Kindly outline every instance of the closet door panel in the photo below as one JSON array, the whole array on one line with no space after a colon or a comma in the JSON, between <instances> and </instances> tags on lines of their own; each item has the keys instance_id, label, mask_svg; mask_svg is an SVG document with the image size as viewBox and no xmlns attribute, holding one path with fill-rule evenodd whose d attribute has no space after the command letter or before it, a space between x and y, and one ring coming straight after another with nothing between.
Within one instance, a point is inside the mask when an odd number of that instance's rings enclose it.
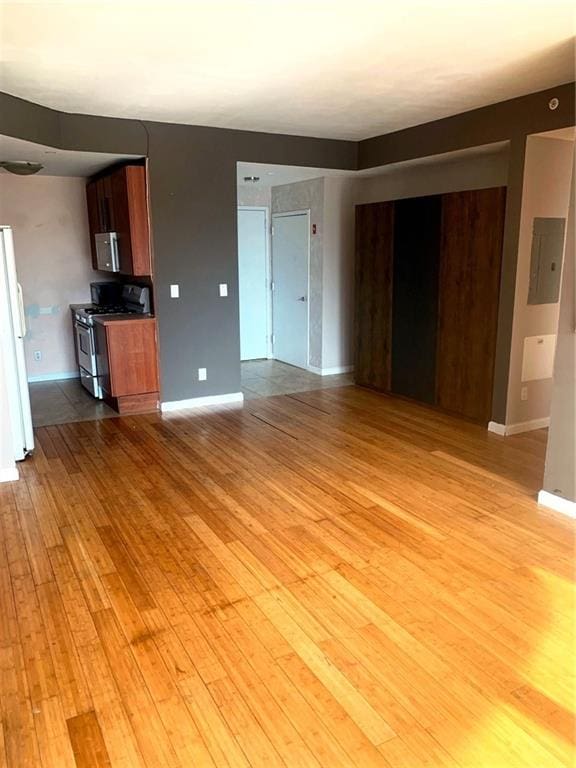
<instances>
[{"instance_id":1,"label":"closet door panel","mask_svg":"<svg viewBox=\"0 0 576 768\"><path fill-rule=\"evenodd\" d=\"M431 404L435 402L439 256L440 246L441 196L429 196L397 201L395 209L395 225L393 277L392 342L391 389L395 393Z\"/></svg>"},{"instance_id":2,"label":"closet door panel","mask_svg":"<svg viewBox=\"0 0 576 768\"><path fill-rule=\"evenodd\" d=\"M394 219L394 202L384 202L356 206L355 312L355 380L357 384L385 391L390 388L390 359L393 243Z\"/></svg>"},{"instance_id":3,"label":"closet door panel","mask_svg":"<svg viewBox=\"0 0 576 768\"><path fill-rule=\"evenodd\" d=\"M437 402L441 407L486 424L491 415L493 381L506 191L505 187L446 194L443 198L437 365Z\"/></svg>"}]
</instances>

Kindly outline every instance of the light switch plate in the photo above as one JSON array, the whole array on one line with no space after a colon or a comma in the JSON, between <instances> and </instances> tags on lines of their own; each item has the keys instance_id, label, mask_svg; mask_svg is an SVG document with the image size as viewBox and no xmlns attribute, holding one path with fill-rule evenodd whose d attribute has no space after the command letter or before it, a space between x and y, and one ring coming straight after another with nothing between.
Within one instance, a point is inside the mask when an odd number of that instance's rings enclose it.
<instances>
[{"instance_id":1,"label":"light switch plate","mask_svg":"<svg viewBox=\"0 0 576 768\"><path fill-rule=\"evenodd\" d=\"M198 368L198 379L199 381L203 381L207 380L207 369L205 368Z\"/></svg>"},{"instance_id":2,"label":"light switch plate","mask_svg":"<svg viewBox=\"0 0 576 768\"><path fill-rule=\"evenodd\" d=\"M228 295L228 285L225 283L221 283L223 284L219 284L219 293L220 297L227 297Z\"/></svg>"},{"instance_id":3,"label":"light switch plate","mask_svg":"<svg viewBox=\"0 0 576 768\"><path fill-rule=\"evenodd\" d=\"M171 284L170 287L170 297L173 298L179 298L179 285L177 284Z\"/></svg>"}]
</instances>

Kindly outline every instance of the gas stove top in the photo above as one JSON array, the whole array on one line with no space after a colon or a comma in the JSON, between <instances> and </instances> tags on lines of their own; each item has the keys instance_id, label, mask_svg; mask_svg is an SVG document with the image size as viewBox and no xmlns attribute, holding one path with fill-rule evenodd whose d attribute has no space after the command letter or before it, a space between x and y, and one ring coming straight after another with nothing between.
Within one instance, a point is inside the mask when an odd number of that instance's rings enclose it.
<instances>
[{"instance_id":1,"label":"gas stove top","mask_svg":"<svg viewBox=\"0 0 576 768\"><path fill-rule=\"evenodd\" d=\"M92 305L79 311L82 311L89 315L114 314L131 314L135 313L134 310L130 310L124 305Z\"/></svg>"},{"instance_id":2,"label":"gas stove top","mask_svg":"<svg viewBox=\"0 0 576 768\"><path fill-rule=\"evenodd\" d=\"M140 314L138 310L129 308L122 304L116 305L90 305L75 309L75 319L86 325L93 325L93 317L97 315L119 315L117 314L127 315Z\"/></svg>"}]
</instances>

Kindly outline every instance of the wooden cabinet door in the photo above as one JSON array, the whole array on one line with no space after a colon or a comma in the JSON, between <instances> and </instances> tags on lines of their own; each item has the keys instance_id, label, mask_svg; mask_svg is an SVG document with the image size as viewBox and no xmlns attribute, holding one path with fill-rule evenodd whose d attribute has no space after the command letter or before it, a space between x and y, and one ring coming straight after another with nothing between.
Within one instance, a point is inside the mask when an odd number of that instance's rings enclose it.
<instances>
[{"instance_id":1,"label":"wooden cabinet door","mask_svg":"<svg viewBox=\"0 0 576 768\"><path fill-rule=\"evenodd\" d=\"M144 166L126 166L112 173L110 180L112 190L115 230L118 234L118 241L120 268L120 272L134 276L151 276L151 264L146 185L146 170Z\"/></svg>"},{"instance_id":2,"label":"wooden cabinet door","mask_svg":"<svg viewBox=\"0 0 576 768\"><path fill-rule=\"evenodd\" d=\"M109 376L109 394L116 398L159 391L156 337L156 324L154 319L142 319L140 320L123 320L106 323L106 334Z\"/></svg>"},{"instance_id":3,"label":"wooden cabinet door","mask_svg":"<svg viewBox=\"0 0 576 768\"><path fill-rule=\"evenodd\" d=\"M396 201L395 207L391 365L391 391L433 405L436 398L436 361L438 306L438 284L441 214L441 196L427 196Z\"/></svg>"},{"instance_id":4,"label":"wooden cabinet door","mask_svg":"<svg viewBox=\"0 0 576 768\"><path fill-rule=\"evenodd\" d=\"M443 196L437 363L437 402L439 406L486 424L491 416L492 393L498 309L506 191L504 187L447 194Z\"/></svg>"},{"instance_id":5,"label":"wooden cabinet door","mask_svg":"<svg viewBox=\"0 0 576 768\"><path fill-rule=\"evenodd\" d=\"M356 206L355 304L355 380L357 384L385 391L390 388L390 361L394 216L394 202L382 202Z\"/></svg>"},{"instance_id":6,"label":"wooden cabinet door","mask_svg":"<svg viewBox=\"0 0 576 768\"><path fill-rule=\"evenodd\" d=\"M101 232L111 232L116 231L116 225L114 211L113 190L110 176L105 176L97 182L99 200L101 211Z\"/></svg>"}]
</instances>

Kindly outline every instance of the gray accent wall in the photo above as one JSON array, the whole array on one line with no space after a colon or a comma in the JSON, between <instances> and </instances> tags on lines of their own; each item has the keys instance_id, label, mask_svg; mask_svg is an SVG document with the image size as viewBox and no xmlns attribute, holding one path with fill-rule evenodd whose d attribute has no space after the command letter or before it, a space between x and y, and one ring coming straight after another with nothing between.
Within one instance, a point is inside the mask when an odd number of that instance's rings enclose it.
<instances>
[{"instance_id":1,"label":"gray accent wall","mask_svg":"<svg viewBox=\"0 0 576 768\"><path fill-rule=\"evenodd\" d=\"M526 134L574 125L574 83L569 84L362 142L341 141L71 114L55 111L0 92L0 134L61 148L148 156L156 290L161 356L161 399L166 402L239 390L239 328L237 283L236 201L236 162L241 161L351 170L372 167L503 140L510 140L510 163L494 403L494 420L503 422L505 417ZM218 282L228 282L231 293L227 299L217 298ZM169 300L169 284L180 282L181 300ZM208 368L208 381L197 382L195 372L199 366ZM547 101L554 96L561 100L558 109L550 112Z\"/></svg>"}]
</instances>

